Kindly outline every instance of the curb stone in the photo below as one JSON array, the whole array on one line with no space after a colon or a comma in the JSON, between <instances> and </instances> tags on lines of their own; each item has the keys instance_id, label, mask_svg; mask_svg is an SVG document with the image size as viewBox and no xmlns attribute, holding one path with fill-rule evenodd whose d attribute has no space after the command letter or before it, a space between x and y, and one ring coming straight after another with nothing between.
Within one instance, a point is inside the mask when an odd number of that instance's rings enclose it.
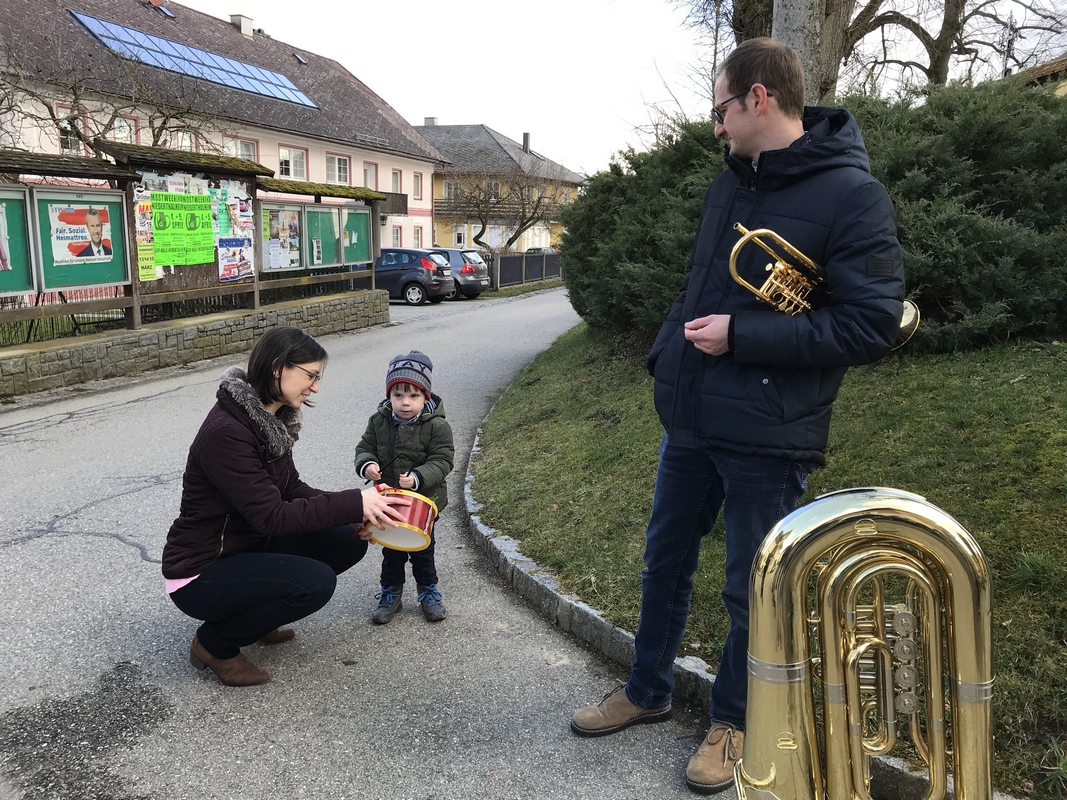
<instances>
[{"instance_id":1,"label":"curb stone","mask_svg":"<svg viewBox=\"0 0 1067 800\"><path fill-rule=\"evenodd\" d=\"M580 600L577 596L564 594L558 581L534 561L521 553L521 542L485 524L478 515L483 506L472 495L473 474L470 466L480 451L480 429L475 433L464 481L464 500L469 532L478 546L496 566L506 585L534 607L545 619L575 636L618 665L629 668L635 657L634 634L610 624L599 611ZM898 758L881 756L871 759L872 795L878 800L920 800L929 789L926 772L913 770ZM674 698L701 710L710 707L711 688L716 677L707 663L695 655L675 658L673 667L675 682ZM992 800L1018 800L1012 796L994 791ZM953 796L953 780L949 775L949 797Z\"/></svg>"}]
</instances>

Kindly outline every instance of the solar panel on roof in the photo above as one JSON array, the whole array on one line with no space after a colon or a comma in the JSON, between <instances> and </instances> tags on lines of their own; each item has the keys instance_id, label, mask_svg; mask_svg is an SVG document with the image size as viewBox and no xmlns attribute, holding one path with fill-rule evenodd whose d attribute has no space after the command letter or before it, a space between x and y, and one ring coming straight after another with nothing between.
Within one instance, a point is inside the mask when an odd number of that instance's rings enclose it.
<instances>
[{"instance_id":1,"label":"solar panel on roof","mask_svg":"<svg viewBox=\"0 0 1067 800\"><path fill-rule=\"evenodd\" d=\"M318 107L284 75L273 71L80 13L71 11L72 15L104 45L120 56L156 67L265 96L281 99L314 108Z\"/></svg>"}]
</instances>

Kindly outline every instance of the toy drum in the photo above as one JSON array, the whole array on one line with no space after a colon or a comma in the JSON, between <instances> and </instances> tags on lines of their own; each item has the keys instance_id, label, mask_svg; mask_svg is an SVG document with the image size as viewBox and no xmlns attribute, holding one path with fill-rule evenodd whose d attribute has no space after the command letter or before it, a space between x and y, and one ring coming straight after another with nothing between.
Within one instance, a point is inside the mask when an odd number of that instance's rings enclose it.
<instances>
[{"instance_id":1,"label":"toy drum","mask_svg":"<svg viewBox=\"0 0 1067 800\"><path fill-rule=\"evenodd\" d=\"M383 520L381 528L365 523L362 530L369 532L371 541L390 549L411 552L423 550L430 546L432 528L438 513L437 505L428 498L413 491L383 486L377 486L379 493L386 495L401 495L411 499L411 506L391 506L404 516L404 521Z\"/></svg>"}]
</instances>

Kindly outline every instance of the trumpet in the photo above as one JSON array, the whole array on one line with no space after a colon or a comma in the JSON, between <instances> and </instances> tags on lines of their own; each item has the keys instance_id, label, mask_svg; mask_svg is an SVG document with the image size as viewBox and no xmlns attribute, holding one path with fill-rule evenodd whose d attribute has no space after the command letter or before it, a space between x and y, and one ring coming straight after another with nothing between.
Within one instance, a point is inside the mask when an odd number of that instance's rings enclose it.
<instances>
[{"instance_id":1,"label":"trumpet","mask_svg":"<svg viewBox=\"0 0 1067 800\"><path fill-rule=\"evenodd\" d=\"M793 315L812 311L810 293L817 289L825 290L826 280L824 269L775 232L765 228L749 230L737 222L733 227L744 235L734 246L730 252L729 267L733 279L765 302L782 312ZM762 286L758 288L746 281L738 272L736 262L741 249L750 242L754 242L775 260L765 267L769 274ZM906 343L916 331L920 322L919 308L910 300L905 299L903 313L894 350ZM769 239L793 260L793 264L785 260L763 239Z\"/></svg>"}]
</instances>

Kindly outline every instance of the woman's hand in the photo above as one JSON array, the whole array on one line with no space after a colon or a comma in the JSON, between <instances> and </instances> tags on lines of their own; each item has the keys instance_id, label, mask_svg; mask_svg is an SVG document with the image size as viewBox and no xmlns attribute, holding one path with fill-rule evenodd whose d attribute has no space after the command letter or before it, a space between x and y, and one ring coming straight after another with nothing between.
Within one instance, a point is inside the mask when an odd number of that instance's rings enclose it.
<instances>
[{"instance_id":1,"label":"woman's hand","mask_svg":"<svg viewBox=\"0 0 1067 800\"><path fill-rule=\"evenodd\" d=\"M403 523L405 516L393 506L411 506L411 498L401 495L391 495L379 493L374 487L362 491L363 507L363 518L365 523L383 529L385 521L392 520ZM361 528L361 538L370 539L370 533Z\"/></svg>"},{"instance_id":2,"label":"woman's hand","mask_svg":"<svg viewBox=\"0 0 1067 800\"><path fill-rule=\"evenodd\" d=\"M372 481L376 481L381 479L382 475L379 465L374 462L369 462L364 468L363 472L365 479Z\"/></svg>"}]
</instances>

